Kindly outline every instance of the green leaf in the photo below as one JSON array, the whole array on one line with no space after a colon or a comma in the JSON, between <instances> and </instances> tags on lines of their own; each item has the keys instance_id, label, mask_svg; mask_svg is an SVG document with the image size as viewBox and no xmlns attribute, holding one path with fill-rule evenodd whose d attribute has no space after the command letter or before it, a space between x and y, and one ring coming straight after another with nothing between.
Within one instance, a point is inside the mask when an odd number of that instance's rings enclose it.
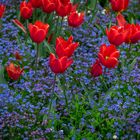
<instances>
[{"instance_id":1,"label":"green leaf","mask_svg":"<svg viewBox=\"0 0 140 140\"><path fill-rule=\"evenodd\" d=\"M6 84L6 81L4 77L4 66L0 65L0 84Z\"/></svg>"},{"instance_id":2,"label":"green leaf","mask_svg":"<svg viewBox=\"0 0 140 140\"><path fill-rule=\"evenodd\" d=\"M88 0L87 3L88 8L92 10L95 10L97 2L97 0Z\"/></svg>"},{"instance_id":3,"label":"green leaf","mask_svg":"<svg viewBox=\"0 0 140 140\"><path fill-rule=\"evenodd\" d=\"M137 56L128 67L129 74L131 71L132 71L137 61Z\"/></svg>"},{"instance_id":4,"label":"green leaf","mask_svg":"<svg viewBox=\"0 0 140 140\"><path fill-rule=\"evenodd\" d=\"M135 14L129 12L128 15L128 19L129 23L134 24L136 23L136 18Z\"/></svg>"},{"instance_id":5,"label":"green leaf","mask_svg":"<svg viewBox=\"0 0 140 140\"><path fill-rule=\"evenodd\" d=\"M47 48L49 53L53 53L54 52L52 48L47 42L48 41L44 41L44 43Z\"/></svg>"},{"instance_id":6,"label":"green leaf","mask_svg":"<svg viewBox=\"0 0 140 140\"><path fill-rule=\"evenodd\" d=\"M105 30L101 25L96 24L94 25L98 28L97 29L101 30L103 35L106 35Z\"/></svg>"}]
</instances>

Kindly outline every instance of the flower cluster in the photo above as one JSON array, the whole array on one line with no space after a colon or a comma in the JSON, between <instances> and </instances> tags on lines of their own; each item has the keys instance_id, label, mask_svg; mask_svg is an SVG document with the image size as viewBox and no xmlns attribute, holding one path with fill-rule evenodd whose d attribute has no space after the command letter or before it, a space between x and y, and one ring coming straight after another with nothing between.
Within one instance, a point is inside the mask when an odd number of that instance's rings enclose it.
<instances>
[{"instance_id":1,"label":"flower cluster","mask_svg":"<svg viewBox=\"0 0 140 140\"><path fill-rule=\"evenodd\" d=\"M20 5L20 13L21 17L24 17L22 18L27 19L31 17L35 8L41 8L43 12L47 13L48 14L52 13L52 12L56 11L57 15L63 18L66 16L68 17L68 22L69 26L76 27L80 26L83 23L84 19L84 12L78 13L77 10L77 5L73 5L70 1L71 0L62 1L64 0L30 0L29 2L23 1Z\"/></svg>"},{"instance_id":2,"label":"flower cluster","mask_svg":"<svg viewBox=\"0 0 140 140\"><path fill-rule=\"evenodd\" d=\"M80 44L76 42L76 43L74 42L73 44L73 38L71 35L68 40L63 39L62 37L58 37L56 40L56 54L58 58L57 59L53 53L50 54L50 65L51 69L55 74L62 73L73 63L73 59L68 59L71 57L75 50L79 45Z\"/></svg>"},{"instance_id":3,"label":"flower cluster","mask_svg":"<svg viewBox=\"0 0 140 140\"><path fill-rule=\"evenodd\" d=\"M127 22L121 13L119 13L116 18L117 19L118 25L114 25L109 28L111 29L106 29L106 34L111 45L108 47L105 46L107 45L102 45L100 48L100 53L99 51L98 57L100 61L96 60L95 65L94 63L91 69L91 74L95 77L97 77L102 74L102 68L99 63L100 63L106 67L109 68L114 68L117 64L118 66L118 58L120 54L120 52L115 48L118 46L122 45L122 43L130 43L128 44L137 43L140 39L140 25L138 24L133 24L127 23ZM118 1L110 0L112 7L113 10L119 12L120 12L126 9L128 5L129 1L129 0L124 1L116 0Z\"/></svg>"},{"instance_id":4,"label":"flower cluster","mask_svg":"<svg viewBox=\"0 0 140 140\"><path fill-rule=\"evenodd\" d=\"M137 43L140 39L140 25L138 24L133 24L127 23L127 22L123 16L124 15L118 14L117 18L118 24L119 25L113 26L109 29L110 30L106 29L106 33L108 37L108 39L110 43L115 45L118 46L122 44L123 42L128 43Z\"/></svg>"},{"instance_id":5,"label":"flower cluster","mask_svg":"<svg viewBox=\"0 0 140 140\"><path fill-rule=\"evenodd\" d=\"M17 39L19 30L9 21L11 16L16 14L16 8L11 9L7 8L7 14L1 19L5 21L1 30L2 34L0 42L0 63L2 64L8 61L17 61L13 64L12 69L8 69L11 76L15 79L19 72L23 69L18 67L18 65L24 66L24 73L23 78L19 81L12 82L10 79L7 84L0 84L0 135L4 139L38 139L42 140L49 139L100 139L129 139L136 140L139 136L140 132L139 125L140 127L139 120L140 116L139 109L139 99L138 101L140 85L139 87L140 80L139 51L139 45L132 46L130 53L131 53L130 57L127 57L127 50L130 45L125 43L120 47L116 47L113 45L109 45L107 37L102 35L102 31L93 25L98 21L106 29L106 23L109 23L110 19L107 15L103 15L101 7L98 6L99 10L94 20L93 20L91 15L87 16L85 21L87 26L84 28L73 29L68 27L62 29L72 31L72 35L66 40L62 37L57 37L54 53L50 55L50 59L46 58L40 58L39 66L36 74L33 66L34 66L35 51L31 45L31 42L25 42L25 38L21 34L18 46L16 39ZM51 90L54 83L53 79L53 75L49 68L49 64L54 74L62 73L67 69L64 79L62 74L56 76L61 79L55 82L60 82L53 91L58 95L53 102L51 100L52 94ZM105 71L105 77L100 77L99 80L93 80L89 74L88 70L89 66L94 61L96 61L91 72L94 77L101 75L104 67L109 67ZM32 24L32 25L35 30L35 34L32 34L33 38L38 39L35 35L42 30L46 33L45 29ZM63 83L68 101L68 109L66 106L62 88L60 84ZM25 28L16 20L12 21L21 28L20 29L27 32ZM49 107L51 102L52 103L49 120L48 117ZM72 55L75 52L73 65L69 67L72 62ZM119 58L119 64L117 69L113 69L118 63L118 56ZM121 20L120 24L125 25L126 21ZM75 50L78 46L78 42L80 42L80 47L75 51ZM132 62L137 56L137 62ZM65 3L69 0L60 0ZM50 64L52 56L52 67ZM0 74L1 72L1 64L0 66ZM10 67L11 63L7 66Z\"/></svg>"},{"instance_id":6,"label":"flower cluster","mask_svg":"<svg viewBox=\"0 0 140 140\"><path fill-rule=\"evenodd\" d=\"M102 68L100 64L100 63L106 67L109 68L116 68L114 67L118 65L118 60L120 53L116 48L114 45L105 46L107 45L105 44L104 44L100 46L100 50L98 54L99 61L98 58L95 63L95 65L94 63L91 69L91 74L95 77L97 77L101 75L102 73Z\"/></svg>"}]
</instances>

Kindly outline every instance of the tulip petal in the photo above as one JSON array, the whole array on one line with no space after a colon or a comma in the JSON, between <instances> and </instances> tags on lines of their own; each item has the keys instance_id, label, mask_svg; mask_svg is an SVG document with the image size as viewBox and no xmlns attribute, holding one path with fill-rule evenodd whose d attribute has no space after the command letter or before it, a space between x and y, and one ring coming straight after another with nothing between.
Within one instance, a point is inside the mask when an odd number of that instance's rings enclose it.
<instances>
[{"instance_id":1,"label":"tulip petal","mask_svg":"<svg viewBox=\"0 0 140 140\"><path fill-rule=\"evenodd\" d=\"M98 56L99 59L101 64L104 65L105 65L105 59L101 53L99 53Z\"/></svg>"},{"instance_id":2,"label":"tulip petal","mask_svg":"<svg viewBox=\"0 0 140 140\"><path fill-rule=\"evenodd\" d=\"M120 52L118 51L116 51L109 56L112 57L119 58L120 54Z\"/></svg>"},{"instance_id":3,"label":"tulip petal","mask_svg":"<svg viewBox=\"0 0 140 140\"><path fill-rule=\"evenodd\" d=\"M115 27L111 27L110 31L108 33L108 39L111 44L114 44L114 40L116 39L116 35L117 37L119 33L118 34L118 29Z\"/></svg>"},{"instance_id":4,"label":"tulip petal","mask_svg":"<svg viewBox=\"0 0 140 140\"><path fill-rule=\"evenodd\" d=\"M114 52L116 51L116 47L113 45L111 45L107 47L104 53L105 56L109 56Z\"/></svg>"},{"instance_id":5,"label":"tulip petal","mask_svg":"<svg viewBox=\"0 0 140 140\"><path fill-rule=\"evenodd\" d=\"M114 57L110 57L107 61L106 59L105 66L108 68L113 68L118 64L118 60Z\"/></svg>"},{"instance_id":6,"label":"tulip petal","mask_svg":"<svg viewBox=\"0 0 140 140\"><path fill-rule=\"evenodd\" d=\"M132 34L132 37L130 38L132 43L137 43L140 39L140 31L136 32L133 36Z\"/></svg>"},{"instance_id":7,"label":"tulip petal","mask_svg":"<svg viewBox=\"0 0 140 140\"><path fill-rule=\"evenodd\" d=\"M127 22L122 14L119 13L116 18L119 26L123 26L127 24Z\"/></svg>"},{"instance_id":8,"label":"tulip petal","mask_svg":"<svg viewBox=\"0 0 140 140\"><path fill-rule=\"evenodd\" d=\"M101 75L102 73L102 66L100 64L99 60L95 60L97 61L92 65L91 70L92 71L90 71L92 76L95 77L97 77Z\"/></svg>"},{"instance_id":9,"label":"tulip petal","mask_svg":"<svg viewBox=\"0 0 140 140\"><path fill-rule=\"evenodd\" d=\"M117 35L113 43L115 46L119 46L120 45L125 41L125 36L124 38L123 34L118 34L120 35Z\"/></svg>"},{"instance_id":10,"label":"tulip petal","mask_svg":"<svg viewBox=\"0 0 140 140\"><path fill-rule=\"evenodd\" d=\"M25 19L27 19L31 17L32 15L32 9L30 9L27 7L23 7L20 12L21 16Z\"/></svg>"},{"instance_id":11,"label":"tulip petal","mask_svg":"<svg viewBox=\"0 0 140 140\"><path fill-rule=\"evenodd\" d=\"M62 44L57 44L56 47L56 53L59 58L65 56L65 54L66 56L65 51L63 47Z\"/></svg>"},{"instance_id":12,"label":"tulip petal","mask_svg":"<svg viewBox=\"0 0 140 140\"><path fill-rule=\"evenodd\" d=\"M106 44L104 44L100 46L100 53L104 55L104 53L107 47Z\"/></svg>"},{"instance_id":13,"label":"tulip petal","mask_svg":"<svg viewBox=\"0 0 140 140\"><path fill-rule=\"evenodd\" d=\"M33 41L37 43L39 43L43 42L46 36L46 34L44 30L43 29L39 29L35 34L34 32L34 39L33 37L34 40Z\"/></svg>"},{"instance_id":14,"label":"tulip petal","mask_svg":"<svg viewBox=\"0 0 140 140\"><path fill-rule=\"evenodd\" d=\"M73 63L73 59L69 59L66 64L66 69Z\"/></svg>"}]
</instances>

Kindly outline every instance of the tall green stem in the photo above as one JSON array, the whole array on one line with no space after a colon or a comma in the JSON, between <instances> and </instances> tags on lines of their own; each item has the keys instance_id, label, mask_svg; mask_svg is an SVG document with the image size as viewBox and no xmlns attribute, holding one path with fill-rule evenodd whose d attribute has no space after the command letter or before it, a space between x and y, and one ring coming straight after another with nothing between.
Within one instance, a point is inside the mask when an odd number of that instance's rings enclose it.
<instances>
[{"instance_id":1,"label":"tall green stem","mask_svg":"<svg viewBox=\"0 0 140 140\"><path fill-rule=\"evenodd\" d=\"M55 92L55 87L57 75L55 74L52 88L52 95L51 100L49 106L48 118L50 116L50 112L52 107L52 104Z\"/></svg>"},{"instance_id":2,"label":"tall green stem","mask_svg":"<svg viewBox=\"0 0 140 140\"><path fill-rule=\"evenodd\" d=\"M132 44L130 42L127 52L127 58L129 58L131 54Z\"/></svg>"},{"instance_id":3,"label":"tall green stem","mask_svg":"<svg viewBox=\"0 0 140 140\"><path fill-rule=\"evenodd\" d=\"M37 70L38 64L39 51L39 44L37 44L36 47L36 66L35 70Z\"/></svg>"},{"instance_id":4,"label":"tall green stem","mask_svg":"<svg viewBox=\"0 0 140 140\"><path fill-rule=\"evenodd\" d=\"M68 109L68 100L66 94L66 89L65 85L62 85L61 83L61 85L63 88L63 92L64 96L67 109ZM65 80L65 75L63 75L64 77ZM63 83L65 84L67 82Z\"/></svg>"},{"instance_id":5,"label":"tall green stem","mask_svg":"<svg viewBox=\"0 0 140 140\"><path fill-rule=\"evenodd\" d=\"M68 100L66 94L66 90L64 88L63 91L64 95L67 108L68 108Z\"/></svg>"}]
</instances>

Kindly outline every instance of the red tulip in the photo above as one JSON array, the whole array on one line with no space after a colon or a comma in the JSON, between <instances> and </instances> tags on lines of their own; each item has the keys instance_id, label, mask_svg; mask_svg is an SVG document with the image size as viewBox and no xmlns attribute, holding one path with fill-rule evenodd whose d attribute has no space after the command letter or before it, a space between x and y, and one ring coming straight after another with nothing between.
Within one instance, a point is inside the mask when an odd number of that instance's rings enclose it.
<instances>
[{"instance_id":1,"label":"red tulip","mask_svg":"<svg viewBox=\"0 0 140 140\"><path fill-rule=\"evenodd\" d=\"M69 0L60 0L62 4L63 3L65 5L69 3L71 1Z\"/></svg>"},{"instance_id":2,"label":"red tulip","mask_svg":"<svg viewBox=\"0 0 140 140\"><path fill-rule=\"evenodd\" d=\"M42 5L43 11L47 13L51 13L51 12L55 11L56 7L56 0L42 0Z\"/></svg>"},{"instance_id":3,"label":"red tulip","mask_svg":"<svg viewBox=\"0 0 140 140\"><path fill-rule=\"evenodd\" d=\"M42 0L30 0L31 3L34 8L40 8L42 5Z\"/></svg>"},{"instance_id":4,"label":"red tulip","mask_svg":"<svg viewBox=\"0 0 140 140\"><path fill-rule=\"evenodd\" d=\"M84 12L79 13L75 12L72 12L68 17L68 22L69 26L76 27L80 26L83 22L84 20Z\"/></svg>"},{"instance_id":5,"label":"red tulip","mask_svg":"<svg viewBox=\"0 0 140 140\"><path fill-rule=\"evenodd\" d=\"M76 12L77 10L78 4L74 4L76 5L72 5L71 12L72 14L72 12Z\"/></svg>"},{"instance_id":6,"label":"red tulip","mask_svg":"<svg viewBox=\"0 0 140 140\"><path fill-rule=\"evenodd\" d=\"M123 26L127 24L127 22L122 14L119 13L116 18L119 26Z\"/></svg>"},{"instance_id":7,"label":"red tulip","mask_svg":"<svg viewBox=\"0 0 140 140\"><path fill-rule=\"evenodd\" d=\"M25 28L21 22L17 19L13 19L15 20L12 20L14 24L20 28L25 34L27 33Z\"/></svg>"},{"instance_id":8,"label":"red tulip","mask_svg":"<svg viewBox=\"0 0 140 140\"><path fill-rule=\"evenodd\" d=\"M47 24L45 24L40 21L37 21L33 24L29 24L28 29L29 27L30 36L33 41L39 44L39 43L43 42L46 37L47 33L48 33L49 25Z\"/></svg>"},{"instance_id":9,"label":"red tulip","mask_svg":"<svg viewBox=\"0 0 140 140\"><path fill-rule=\"evenodd\" d=\"M21 70L19 66L15 66L13 63L9 63L11 64L7 66L6 69L7 72L9 77L14 80L20 79L19 78L23 72L23 67Z\"/></svg>"},{"instance_id":10,"label":"red tulip","mask_svg":"<svg viewBox=\"0 0 140 140\"><path fill-rule=\"evenodd\" d=\"M116 48L114 45L106 46L104 43L102 46L101 44L100 50L98 54L98 57L102 65L103 65L108 68L113 68L118 64L118 60L120 53Z\"/></svg>"},{"instance_id":11,"label":"red tulip","mask_svg":"<svg viewBox=\"0 0 140 140\"><path fill-rule=\"evenodd\" d=\"M78 42L74 43L76 42L73 43L73 38L71 35L67 41L62 38L63 37L58 37L56 40L56 53L59 58L63 57L64 56L71 57L77 47L78 47L79 43Z\"/></svg>"},{"instance_id":12,"label":"red tulip","mask_svg":"<svg viewBox=\"0 0 140 140\"><path fill-rule=\"evenodd\" d=\"M140 25L138 24L134 25L136 24L128 24L124 26L124 28L127 32L127 34L125 42L128 43L137 43L140 39Z\"/></svg>"},{"instance_id":13,"label":"red tulip","mask_svg":"<svg viewBox=\"0 0 140 140\"><path fill-rule=\"evenodd\" d=\"M72 59L68 59L67 56L64 56L60 58L56 58L54 54L51 53L50 56L50 61L49 62L51 70L56 74L60 73L64 73L67 68L73 63L73 60Z\"/></svg>"},{"instance_id":14,"label":"red tulip","mask_svg":"<svg viewBox=\"0 0 140 140\"><path fill-rule=\"evenodd\" d=\"M5 11L6 7L5 5L1 4L0 5L0 17L1 19Z\"/></svg>"},{"instance_id":15,"label":"red tulip","mask_svg":"<svg viewBox=\"0 0 140 140\"><path fill-rule=\"evenodd\" d=\"M99 60L95 60L97 61L92 65L91 70L92 71L90 71L92 76L94 77L98 77L98 76L102 75L102 66L100 64Z\"/></svg>"},{"instance_id":16,"label":"red tulip","mask_svg":"<svg viewBox=\"0 0 140 140\"><path fill-rule=\"evenodd\" d=\"M33 8L30 2L23 1L20 5L20 13L21 17L25 18L23 19L28 19L32 16L33 10Z\"/></svg>"},{"instance_id":17,"label":"red tulip","mask_svg":"<svg viewBox=\"0 0 140 140\"><path fill-rule=\"evenodd\" d=\"M119 14L117 17L117 21L119 26L123 26L126 34L125 41L127 43L137 43L140 39L140 25L138 24L134 25L136 24L131 24L127 23L127 22L123 16L124 15Z\"/></svg>"},{"instance_id":18,"label":"red tulip","mask_svg":"<svg viewBox=\"0 0 140 140\"><path fill-rule=\"evenodd\" d=\"M120 26L113 26L109 29L111 30L106 29L106 32L109 42L114 45L117 46L121 45L125 40L127 34L126 29L125 31L123 26L118 27Z\"/></svg>"},{"instance_id":19,"label":"red tulip","mask_svg":"<svg viewBox=\"0 0 140 140\"><path fill-rule=\"evenodd\" d=\"M124 11L128 6L129 2L129 0L110 0L111 6L112 6L112 10L118 12Z\"/></svg>"},{"instance_id":20,"label":"red tulip","mask_svg":"<svg viewBox=\"0 0 140 140\"><path fill-rule=\"evenodd\" d=\"M69 1L68 3L63 3L59 0L55 0L57 1L56 12L59 16L63 17L69 15L71 11L72 7L72 5Z\"/></svg>"},{"instance_id":21,"label":"red tulip","mask_svg":"<svg viewBox=\"0 0 140 140\"><path fill-rule=\"evenodd\" d=\"M14 55L15 55L16 60L21 60L22 58L22 57L17 50Z\"/></svg>"}]
</instances>

